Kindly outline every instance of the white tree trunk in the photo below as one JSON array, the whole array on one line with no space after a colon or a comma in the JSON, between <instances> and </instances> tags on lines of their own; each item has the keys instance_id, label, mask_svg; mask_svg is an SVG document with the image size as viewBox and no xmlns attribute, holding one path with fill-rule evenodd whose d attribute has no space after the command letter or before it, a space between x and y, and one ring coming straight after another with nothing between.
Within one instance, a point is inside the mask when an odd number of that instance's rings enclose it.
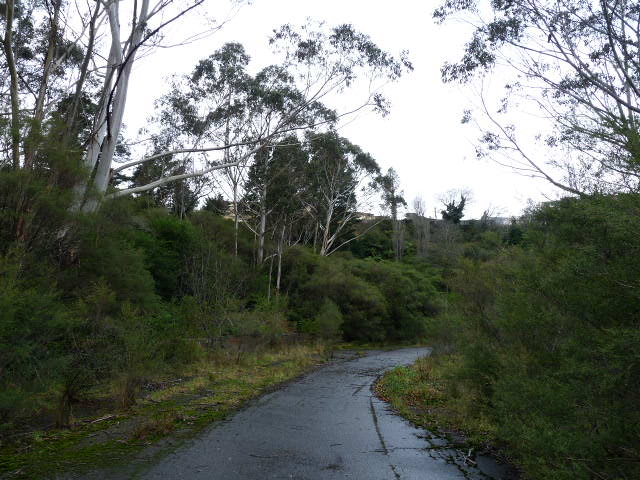
<instances>
[{"instance_id":1,"label":"white tree trunk","mask_svg":"<svg viewBox=\"0 0 640 480\"><path fill-rule=\"evenodd\" d=\"M110 118L106 118L101 143L100 155L93 182L97 195L103 195L106 191L111 175L111 167L121 128L126 104L129 82L133 65L139 44L142 40L148 17L149 0L143 0L137 24L129 40L126 55L120 48L120 23L118 1L109 5L109 19L112 35L112 48L120 65L119 72L115 79L115 85L110 87L105 106L105 112ZM93 197L86 200L83 210L90 212L95 210L98 205L98 198ZM112 107L111 113L107 112L110 102Z\"/></svg>"},{"instance_id":2,"label":"white tree trunk","mask_svg":"<svg viewBox=\"0 0 640 480\"><path fill-rule=\"evenodd\" d=\"M261 201L260 212L260 218L258 246L257 259L257 265L259 266L263 263L264 255L264 249L266 230L266 216L267 218L266 199L267 187L265 182L263 189Z\"/></svg>"},{"instance_id":3,"label":"white tree trunk","mask_svg":"<svg viewBox=\"0 0 640 480\"><path fill-rule=\"evenodd\" d=\"M330 227L332 219L333 213L333 203L332 201L327 210L323 231L322 244L320 250L320 256L326 256L330 248Z\"/></svg>"},{"instance_id":4,"label":"white tree trunk","mask_svg":"<svg viewBox=\"0 0 640 480\"><path fill-rule=\"evenodd\" d=\"M280 291L281 278L282 268L282 258L284 247L285 236L286 224L286 218L285 218L278 246L278 262L277 266L276 289L276 295L279 295Z\"/></svg>"},{"instance_id":5,"label":"white tree trunk","mask_svg":"<svg viewBox=\"0 0 640 480\"><path fill-rule=\"evenodd\" d=\"M234 254L237 258L238 254L238 241L239 225L238 204L237 197L238 183L234 181L233 188L233 199L234 221Z\"/></svg>"}]
</instances>

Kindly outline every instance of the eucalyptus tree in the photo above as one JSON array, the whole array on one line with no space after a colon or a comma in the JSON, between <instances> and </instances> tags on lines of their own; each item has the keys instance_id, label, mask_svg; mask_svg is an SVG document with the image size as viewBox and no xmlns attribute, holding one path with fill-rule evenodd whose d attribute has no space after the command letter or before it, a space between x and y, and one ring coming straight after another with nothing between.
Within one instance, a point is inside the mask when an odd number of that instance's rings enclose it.
<instances>
[{"instance_id":1,"label":"eucalyptus tree","mask_svg":"<svg viewBox=\"0 0 640 480\"><path fill-rule=\"evenodd\" d=\"M402 256L404 248L404 228L402 222L398 218L398 210L403 206L407 206L401 190L399 177L393 168L389 168L385 175L381 175L378 179L382 192L383 204L382 206L390 211L393 231L392 238L394 257L396 261L400 260Z\"/></svg>"},{"instance_id":2,"label":"eucalyptus tree","mask_svg":"<svg viewBox=\"0 0 640 480\"><path fill-rule=\"evenodd\" d=\"M10 154L2 159L2 163L10 164L16 169L22 167L30 168L33 164L39 138L39 130L45 117L48 105L60 92L71 71L78 67L83 57L83 51L65 32L68 27L68 21L61 12L67 3L60 0L55 0L46 4L34 1L23 1L9 0L0 6L0 24L3 28L2 43L3 56L0 60L0 68L4 73L0 78L0 102L3 117L10 121L4 122L10 133L2 138L2 153Z\"/></svg>"},{"instance_id":3,"label":"eucalyptus tree","mask_svg":"<svg viewBox=\"0 0 640 480\"><path fill-rule=\"evenodd\" d=\"M9 0L0 6L0 28L3 32L0 62L0 153L0 163L14 169L36 170L38 175L49 175L52 186L62 180L76 182L79 170L70 178L70 161L76 161L90 136L91 124L97 111L93 97L97 90L99 57L97 55L99 30L106 24L105 3L80 5L66 0L46 2L27 0Z\"/></svg>"},{"instance_id":4,"label":"eucalyptus tree","mask_svg":"<svg viewBox=\"0 0 640 480\"><path fill-rule=\"evenodd\" d=\"M3 32L0 82L2 117L9 118L9 135L3 139L3 149L10 153L10 162L14 168L30 168L52 141L61 141L61 150L69 140L88 97L94 103L89 134L82 144L71 143L72 152L82 157L81 163L88 175L88 180L77 183L75 208L93 209L98 203L88 193L93 188L99 193L105 192L121 131L129 84L137 56L158 44L165 27L200 5L205 0L197 0L184 3L173 0L143 0L129 4L113 0L91 3L62 0L47 2L9 0L3 5L0 22ZM64 115L55 115L56 111L61 102L65 102Z\"/></svg>"},{"instance_id":5,"label":"eucalyptus tree","mask_svg":"<svg viewBox=\"0 0 640 480\"><path fill-rule=\"evenodd\" d=\"M57 104L65 103L56 120L63 125L59 137L66 141L77 128L78 116L87 115L89 120L85 139L71 143L86 177L75 182L73 210L94 211L101 199L148 191L172 182L206 175L215 170L243 165L261 148L288 132L333 122L348 111L336 113L321 104L325 99L344 92L359 81L376 86L395 80L412 67L404 55L396 58L383 51L366 36L345 25L329 30L286 26L274 32L271 44L281 58L281 63L266 68L249 79L245 89L239 89L240 101L229 95L231 83L205 84L213 76L202 65L201 80L190 78L179 92L188 102L200 95L204 103L217 101L214 116L241 104L243 108L226 122L220 115L216 119L196 109L191 113L202 116L168 150L161 152L150 150L146 156L118 165L114 162L125 114L129 87L137 58L162 43L164 28L198 8L205 0L191 0L185 3L174 0L141 0L132 4L113 0L86 4L64 0L54 0L50 3L7 0L0 16L2 31L1 119L3 163L11 163L15 169L29 166L45 142L40 142L46 121L53 120ZM107 192L111 179L143 163L189 154L199 154L208 158L178 174L166 168L160 176L143 185L133 185ZM349 111L371 107L385 113L388 104L376 87ZM241 149L214 159L207 157L208 152L223 152L233 147ZM233 144L231 120L235 121L241 141ZM242 61L242 55L235 51L236 58Z\"/></svg>"},{"instance_id":6,"label":"eucalyptus tree","mask_svg":"<svg viewBox=\"0 0 640 480\"><path fill-rule=\"evenodd\" d=\"M522 173L543 178L569 193L579 195L593 191L637 191L640 186L640 136L638 126L640 110L640 6L637 1L602 0L597 2L586 2L578 0L493 0L489 2L447 0L435 13L436 19L443 20L453 15L462 15L475 26L461 61L443 65L442 74L444 80L466 82L496 68L501 74L514 73L506 82L504 98L496 108L481 97L481 110L488 121L481 138L484 148L480 153L511 152L512 166ZM540 139L551 151L560 150L554 159L556 164L566 168L566 178L556 178L544 163L526 148L516 124L503 119L509 111L509 105L520 98L537 107L536 112L552 124L552 131Z\"/></svg>"},{"instance_id":7,"label":"eucalyptus tree","mask_svg":"<svg viewBox=\"0 0 640 480\"><path fill-rule=\"evenodd\" d=\"M426 257L428 252L431 231L430 220L427 216L425 201L419 196L414 198L413 205L414 214L411 218L414 227L416 246L416 255L419 257Z\"/></svg>"},{"instance_id":8,"label":"eucalyptus tree","mask_svg":"<svg viewBox=\"0 0 640 480\"><path fill-rule=\"evenodd\" d=\"M193 75L175 83L169 96L176 99L166 102L167 117L187 127L173 149L165 152L165 156L180 154L200 153L205 155L201 167L188 174L164 176L144 186L138 186L113 192L112 197L141 192L183 178L206 175L216 170L245 166L257 151L292 132L333 124L342 116L367 108L386 113L389 105L380 90L381 86L397 79L412 67L404 52L397 58L380 49L368 36L356 31L349 24L330 29L304 27L297 29L288 24L275 31L270 43L281 60L280 64L268 66L252 77L246 73L247 53L237 44L227 45L208 59L200 63ZM337 112L325 106L324 101L353 87L358 82L371 86L365 95L351 108L346 111ZM117 167L118 172L145 162L163 158L163 154L154 154ZM228 71L222 68L229 61L232 69ZM207 157L214 152L219 152L216 158Z\"/></svg>"},{"instance_id":9,"label":"eucalyptus tree","mask_svg":"<svg viewBox=\"0 0 640 480\"><path fill-rule=\"evenodd\" d=\"M160 0L154 3L149 0L134 3L133 7L125 12L130 16L131 31L123 35L119 1L104 2L105 11L110 33L110 43L108 57L98 104L99 109L94 121L92 134L84 155L84 167L92 173L90 182L85 185L79 185L78 202L87 211L94 210L98 204L98 199L92 196L88 197L89 188L93 188L99 196L105 192L112 174L112 165L118 137L122 127L132 69L137 56L144 47L152 43L160 32L167 26L202 4L205 0L197 0L184 6L175 1Z\"/></svg>"},{"instance_id":10,"label":"eucalyptus tree","mask_svg":"<svg viewBox=\"0 0 640 480\"><path fill-rule=\"evenodd\" d=\"M306 187L301 197L305 210L314 220L316 227L314 238L314 246L318 245L320 255L327 256L355 238L348 230L357 219L358 209L364 205L368 206L378 187L377 180L380 170L375 158L333 131L320 134L307 134L306 142L309 153L309 161L306 174Z\"/></svg>"},{"instance_id":11,"label":"eucalyptus tree","mask_svg":"<svg viewBox=\"0 0 640 480\"><path fill-rule=\"evenodd\" d=\"M245 195L242 201L243 222L258 238L257 252L256 256L257 264L261 265L265 258L265 240L269 231L276 239L278 262L285 245L287 230L290 234L295 223L304 217L299 197L305 184L304 174L308 161L308 153L303 147L297 136L290 135L275 145L266 147L255 155L255 160L248 170L247 180L244 186Z\"/></svg>"},{"instance_id":12,"label":"eucalyptus tree","mask_svg":"<svg viewBox=\"0 0 640 480\"><path fill-rule=\"evenodd\" d=\"M54 202L58 212L64 211L69 202L65 195L78 179L77 153L68 151L65 139L71 136L79 137L86 134L82 125L91 112L91 104L84 95L78 99L74 117L70 115L69 91L87 53L78 38L82 35L70 27L73 21L67 15L70 3L60 0L47 2L10 0L0 4L1 53L0 58L0 166L6 183L12 184L11 195L6 195L4 208L15 212L2 224L2 229L12 231L15 238L27 245L34 236L49 237L53 218L60 222L60 215L51 215ZM87 13L86 20L90 24L94 9ZM72 145L77 148L77 140Z\"/></svg>"},{"instance_id":13,"label":"eucalyptus tree","mask_svg":"<svg viewBox=\"0 0 640 480\"><path fill-rule=\"evenodd\" d=\"M149 206L164 207L181 218L190 213L196 208L201 198L209 193L210 189L204 179L197 177L177 181L160 186L155 189L144 192L139 196L147 199ZM172 175L180 175L188 172L192 165L183 159L172 159L161 162L148 162L137 167L131 176L122 175L122 179L130 186L144 185L168 172Z\"/></svg>"},{"instance_id":14,"label":"eucalyptus tree","mask_svg":"<svg viewBox=\"0 0 640 480\"><path fill-rule=\"evenodd\" d=\"M296 111L304 100L301 93L295 86L293 77L281 66L268 66L253 76L247 73L249 58L241 44L229 43L197 64L191 75L176 78L169 93L162 97L158 103L160 110L157 121L161 129L158 135L171 139L171 147L166 154L155 154L142 161L131 162L120 166L116 170L124 170L134 165L139 167L150 160L156 163L170 161L179 154L193 155L216 151L222 155L215 159L202 158L200 169L192 175L186 174L160 176L159 180L150 183L156 188L175 180L204 175L221 170L231 189L237 239L239 216L238 203L249 163L254 157L259 158L266 150L266 145L277 140L284 132L317 122L331 122L335 117L334 112L319 103L310 104L300 111ZM125 191L136 193L146 191L145 186L133 186ZM262 232L261 243L265 240ZM217 147L206 147L213 144Z\"/></svg>"}]
</instances>

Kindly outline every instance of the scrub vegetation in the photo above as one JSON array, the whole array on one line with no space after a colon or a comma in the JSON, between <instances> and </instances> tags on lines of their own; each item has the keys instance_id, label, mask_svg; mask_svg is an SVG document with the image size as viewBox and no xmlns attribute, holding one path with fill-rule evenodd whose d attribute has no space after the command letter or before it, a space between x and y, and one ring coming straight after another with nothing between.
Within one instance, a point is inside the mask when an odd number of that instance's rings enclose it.
<instances>
[{"instance_id":1,"label":"scrub vegetation","mask_svg":"<svg viewBox=\"0 0 640 480\"><path fill-rule=\"evenodd\" d=\"M388 53L352 25L277 26L269 40L274 64L257 66L240 43L218 44L186 74L172 76L142 131L132 134L124 128L131 77L146 74L136 58L151 55L153 49L197 40L170 38L171 25L196 15L205 0L118 2L0 0L0 475L31 478L114 460L170 434L192 431L231 412L247 400L317 364L340 342L373 345L430 342L435 356L388 374L377 390L412 420L444 432L464 431L476 449L495 444L529 479L623 479L640 478L640 295L640 61L640 8L632 2L515 0L448 0L434 13L439 22L460 15L475 29L460 61L442 66L443 81L467 83L499 66L515 74L498 106L480 98L480 112L465 111L462 121L482 128L477 153L549 182L566 197L530 207L521 217L506 220L487 211L479 220L464 220L471 193L463 190L442 195L441 219L430 218L420 197L408 207L395 169L382 170L373 155L343 136L341 126L363 111L386 115L391 107L381 88L413 70L406 52ZM522 142L521 105L529 102L549 128ZM546 153L527 152L532 141ZM350 105L344 112L328 103ZM416 150L428 156L422 140Z\"/></svg>"},{"instance_id":2,"label":"scrub vegetation","mask_svg":"<svg viewBox=\"0 0 640 480\"><path fill-rule=\"evenodd\" d=\"M481 129L476 151L479 158L490 158L522 174L542 178L566 197L532 207L508 229L471 236L464 229L446 263L432 256L449 293L446 307L428 327L435 348L434 358L389 374L378 387L381 393L414 419L440 429L465 431L476 446L488 440L497 443L528 479L628 479L640 477L639 364L639 304L640 152L638 140L640 29L628 25L638 25L638 6L620 2L475 1L445 0L433 14L437 22L461 17L474 29L461 57L442 66L442 81L469 84L490 74L499 65L504 94L495 104L481 85L478 109L465 111L462 120ZM519 113L545 119L532 129Z\"/></svg>"},{"instance_id":3,"label":"scrub vegetation","mask_svg":"<svg viewBox=\"0 0 640 480\"><path fill-rule=\"evenodd\" d=\"M221 420L251 399L297 376L327 359L323 343L274 347L257 352L238 355L237 350L220 351L206 359L171 371L157 371L145 379L134 399L136 403L125 409L115 407L114 403L121 400L121 385L98 384L74 404L73 422L65 429L30 429L11 435L1 451L0 471L10 478L43 478L55 473L72 469L76 474L89 469L112 467L126 460L131 460L137 452L158 445L158 452L184 438L188 438L213 421ZM156 444L168 435L172 436L168 442Z\"/></svg>"},{"instance_id":4,"label":"scrub vegetation","mask_svg":"<svg viewBox=\"0 0 640 480\"><path fill-rule=\"evenodd\" d=\"M174 431L218 419L269 387L291 378L324 360L332 345L344 339L355 342L414 342L424 334L428 318L438 309L437 273L389 260L359 259L347 251L327 257L313 252L313 247L295 246L283 253L280 290L270 282L268 264L260 269L254 263L252 239L245 229L239 232L239 256L234 256L234 221L200 209L181 219L164 208L149 208L146 199L122 199L103 206L98 213L73 219L74 242L73 259L59 257L60 252L47 244L54 232L44 230L29 249L7 241L3 257L0 319L3 363L0 411L2 436L0 469L6 474L28 477L52 468L102 463Z\"/></svg>"},{"instance_id":5,"label":"scrub vegetation","mask_svg":"<svg viewBox=\"0 0 640 480\"><path fill-rule=\"evenodd\" d=\"M324 359L331 346L343 339L355 342L411 342L422 335L437 303L434 271L353 257L346 247L363 234L358 211L376 203L390 183L373 156L337 133L338 122L346 114L324 104L362 81L372 87L354 108L386 114L389 105L379 88L413 69L404 52L389 54L351 25L279 26L270 40L274 64L254 66L241 43L218 44L185 75L171 76L166 93L158 98L145 131L128 137L124 123L130 78L145 72L134 67L137 57L165 44L165 27L191 17L204 2L146 1L120 8L118 2L79 3L9 0L0 3L2 42L0 86L0 471L7 476L31 477L101 459L110 461L132 445L150 442L177 429L218 419L268 388L297 375Z\"/></svg>"},{"instance_id":6,"label":"scrub vegetation","mask_svg":"<svg viewBox=\"0 0 640 480\"><path fill-rule=\"evenodd\" d=\"M450 290L448 308L429 324L429 337L435 348L432 358L421 359L414 367L400 368L386 375L378 385L379 394L410 419L438 432L463 432L472 446L483 450L493 445L520 467L525 478L575 479L580 478L636 478L640 473L640 421L636 406L640 393L638 382L638 301L637 290L640 202L636 194L559 200L529 211L518 224L500 232L488 231L475 238L463 234L456 266L444 280Z\"/></svg>"}]
</instances>

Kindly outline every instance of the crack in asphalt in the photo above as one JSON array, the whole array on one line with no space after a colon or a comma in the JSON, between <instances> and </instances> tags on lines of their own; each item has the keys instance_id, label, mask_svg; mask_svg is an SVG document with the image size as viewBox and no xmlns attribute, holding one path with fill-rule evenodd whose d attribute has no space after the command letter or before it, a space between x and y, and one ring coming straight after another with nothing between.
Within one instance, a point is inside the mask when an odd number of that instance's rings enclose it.
<instances>
[{"instance_id":1,"label":"crack in asphalt","mask_svg":"<svg viewBox=\"0 0 640 480\"><path fill-rule=\"evenodd\" d=\"M359 385L357 389L353 392L352 396L354 396L358 394L361 390L367 386L369 385L367 384L362 384L364 385Z\"/></svg>"},{"instance_id":2,"label":"crack in asphalt","mask_svg":"<svg viewBox=\"0 0 640 480\"><path fill-rule=\"evenodd\" d=\"M373 396L369 397L370 409L372 415L374 426L383 449L384 454L389 458L389 450L382 434L379 426L378 419L375 409L373 401ZM396 479L397 480L402 479L396 469L395 465L389 463L389 465Z\"/></svg>"}]
</instances>

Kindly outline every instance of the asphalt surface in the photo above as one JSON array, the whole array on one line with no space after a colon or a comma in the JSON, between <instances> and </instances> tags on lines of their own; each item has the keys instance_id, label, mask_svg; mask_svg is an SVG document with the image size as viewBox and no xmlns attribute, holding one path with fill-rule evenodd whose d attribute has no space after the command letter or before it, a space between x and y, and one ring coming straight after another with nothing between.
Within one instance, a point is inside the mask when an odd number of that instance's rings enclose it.
<instances>
[{"instance_id":1,"label":"asphalt surface","mask_svg":"<svg viewBox=\"0 0 640 480\"><path fill-rule=\"evenodd\" d=\"M430 352L428 348L411 348L386 352L373 352L362 358L330 364L277 391L264 396L247 408L188 442L139 475L142 479L220 479L224 480L283 479L349 479L376 480L421 479L440 480L502 478L501 468L489 459L481 457L474 458L480 468L470 465L463 453L450 448L446 442L416 428L390 411L387 405L372 394L372 384L384 371L399 365L409 364Z\"/></svg>"}]
</instances>

